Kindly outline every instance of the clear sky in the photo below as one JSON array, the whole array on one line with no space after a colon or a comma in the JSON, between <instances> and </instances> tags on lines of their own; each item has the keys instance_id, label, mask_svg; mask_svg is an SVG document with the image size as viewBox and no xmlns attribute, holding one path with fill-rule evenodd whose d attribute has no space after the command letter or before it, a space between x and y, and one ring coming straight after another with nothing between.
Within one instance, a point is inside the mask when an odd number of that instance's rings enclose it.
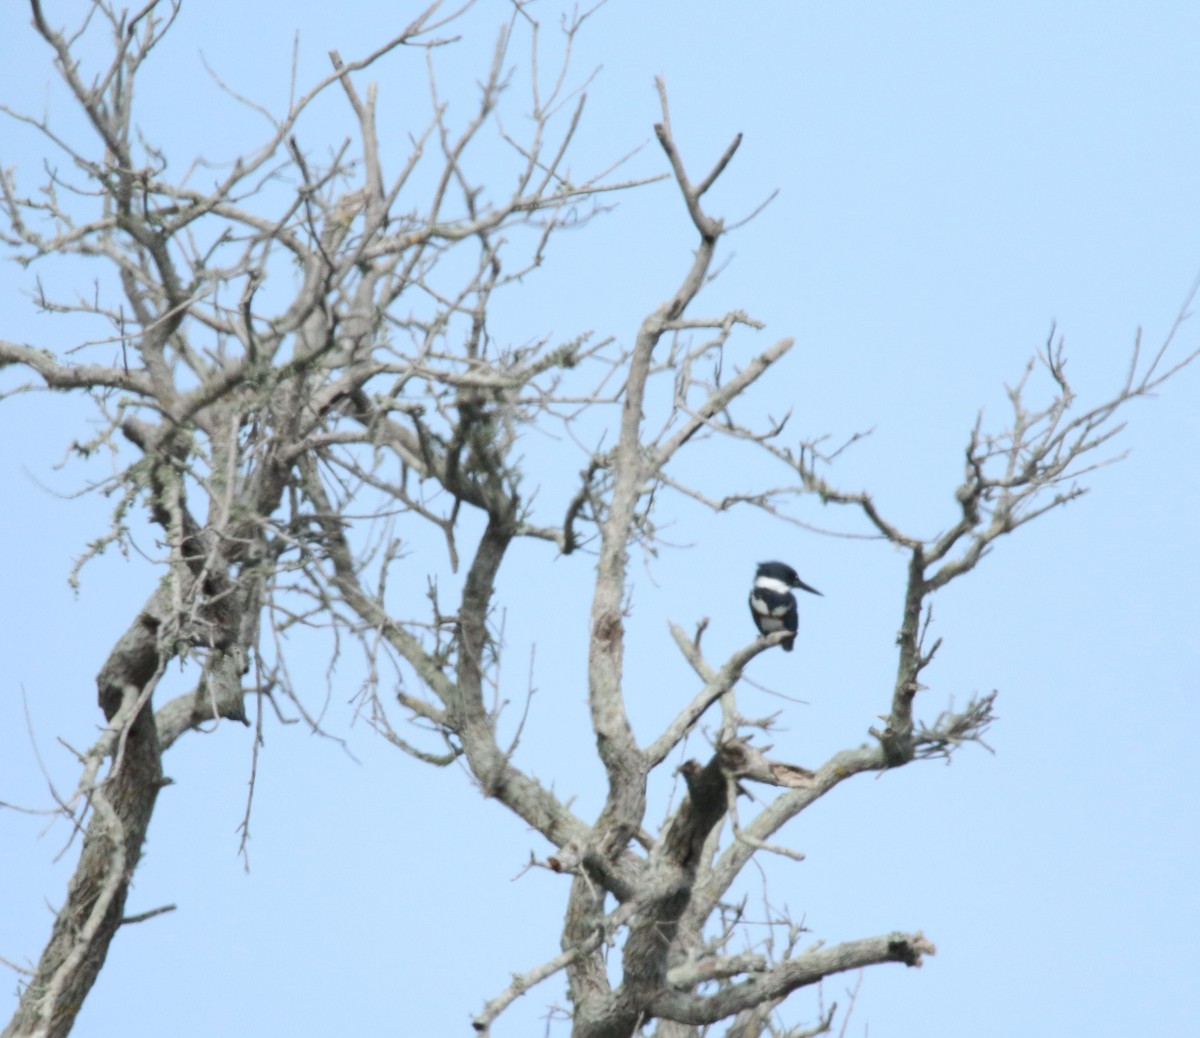
<instances>
[{"instance_id":1,"label":"clear sky","mask_svg":"<svg viewBox=\"0 0 1200 1038\"><path fill-rule=\"evenodd\" d=\"M775 414L792 407L797 435L875 430L833 474L848 489L871 488L883 510L918 535L952 523L964 443L979 408L1001 425L1005 392L1057 321L1083 405L1117 388L1139 327L1149 347L1163 341L1200 267L1200 7L1193 3L789 4L612 0L588 21L575 54L579 81L595 68L576 165L584 173L649 140L659 115L652 77L665 76L684 158L700 170L740 131L746 141L711 198L710 210L736 220L778 187L775 203L727 243L727 266L696 312L741 307L768 325L742 356L786 334L799 340L760 405ZM991 753L969 746L947 767L932 762L843 785L782 834L807 860L763 862L770 895L827 941L921 928L939 949L920 972L887 965L867 972L847 1034L885 1038L1194 1035L1200 1012L1195 934L1200 930L1200 821L1196 515L1200 512L1200 366L1127 413L1126 460L1091 477L1093 493L1002 542L976 573L935 600L936 632L946 639L917 707L925 719L979 691L1000 690ZM461 769L433 771L398 754L353 716L355 674L334 673L324 720L348 747L269 720L257 778L248 873L236 851L250 773L251 733L238 727L183 737L175 748L128 910L179 909L121 934L77 1024L76 1035L465 1035L470 1015L521 971L555 955L567 882L542 870L514 878L543 842L474 789ZM671 548L634 564L627 666L631 721L644 744L696 689L665 627L712 618L705 645L714 660L751 638L745 595L756 560L784 557L827 597L805 602L798 651L760 656L749 676L806 703L743 692L745 714L782 712L775 755L811 766L862 740L890 699L904 560L880 544L824 538L746 514L714 518L672 503ZM66 585L72 559L105 527L110 501L64 498L97 472L55 465L91 419L83 402L37 394L0 403L0 532L6 558L0 641L0 801L43 807L77 779L69 746L89 745L100 722L93 679L113 640L154 585L145 564L109 554L87 570L78 597ZM420 5L390 2L290 5L189 2L143 93L146 132L180 156L231 157L263 131L216 92L202 64L270 108L286 101L294 31L302 85L325 73L329 48L351 60L399 29ZM603 777L589 746L584 678L590 563L531 545L514 556L500 586L507 610L506 692L521 697L536 643L533 709L518 761L588 814L598 806ZM588 330L631 340L641 315L674 289L695 244L678 196L665 184L624 200L598 223L568 236L503 320L515 342ZM0 955L19 962L39 955L74 860L63 824L0 809ZM22 3L0 7L0 100L73 121ZM396 156L427 114L420 54L400 51L373 70ZM448 96L466 99L510 5L484 0L465 22L466 40L436 55ZM0 271L0 336L61 350L71 346L69 326L33 316L27 297L38 269ZM497 1036L542 1034L546 1004L564 999L558 980L535 989L494 1029ZM36 178L45 148L28 130L0 124L0 162ZM299 644L295 655L317 710L326 694L325 661ZM352 129L332 102L310 132L337 142ZM813 998L799 992L788 1005L792 1024L815 1017ZM666 168L650 145L628 167L638 176ZM52 22L70 22L86 5L47 0ZM552 51L558 7L534 4ZM801 517L832 525L845 519L806 502ZM86 293L88 272L70 269L56 283ZM1182 350L1200 345L1200 323L1180 330ZM849 975L823 992L844 1004Z\"/></svg>"}]
</instances>

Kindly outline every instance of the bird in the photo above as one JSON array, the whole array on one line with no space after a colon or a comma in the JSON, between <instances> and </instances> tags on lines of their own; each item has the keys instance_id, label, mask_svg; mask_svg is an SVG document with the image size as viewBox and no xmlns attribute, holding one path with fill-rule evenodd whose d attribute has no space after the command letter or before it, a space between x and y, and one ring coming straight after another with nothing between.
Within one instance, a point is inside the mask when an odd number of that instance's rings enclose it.
<instances>
[{"instance_id":1,"label":"bird","mask_svg":"<svg viewBox=\"0 0 1200 1038\"><path fill-rule=\"evenodd\" d=\"M761 634L766 635L785 630L789 632L789 636L781 643L784 651L792 652L798 626L797 600L790 589L797 588L816 595L823 594L803 582L792 567L778 560L758 563L754 584L749 596L749 603L753 619Z\"/></svg>"}]
</instances>

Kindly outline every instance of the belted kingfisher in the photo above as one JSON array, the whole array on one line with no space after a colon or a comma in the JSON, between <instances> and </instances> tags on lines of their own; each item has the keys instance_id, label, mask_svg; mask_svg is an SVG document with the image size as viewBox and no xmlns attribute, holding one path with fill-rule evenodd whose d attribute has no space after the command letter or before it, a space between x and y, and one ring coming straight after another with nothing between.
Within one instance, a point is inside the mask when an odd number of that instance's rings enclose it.
<instances>
[{"instance_id":1,"label":"belted kingfisher","mask_svg":"<svg viewBox=\"0 0 1200 1038\"><path fill-rule=\"evenodd\" d=\"M797 588L816 595L821 593L803 582L793 568L782 562L772 561L758 564L756 576L749 600L752 616L761 634L765 635L786 629L791 635L781 643L785 651L792 652L798 627L797 602L790 589Z\"/></svg>"}]
</instances>

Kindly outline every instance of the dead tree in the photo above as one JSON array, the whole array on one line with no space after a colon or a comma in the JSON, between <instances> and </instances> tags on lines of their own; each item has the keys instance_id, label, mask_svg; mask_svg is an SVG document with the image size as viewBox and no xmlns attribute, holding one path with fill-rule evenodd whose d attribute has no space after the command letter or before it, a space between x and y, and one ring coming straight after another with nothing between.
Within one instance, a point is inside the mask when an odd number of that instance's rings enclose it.
<instances>
[{"instance_id":1,"label":"dead tree","mask_svg":"<svg viewBox=\"0 0 1200 1038\"><path fill-rule=\"evenodd\" d=\"M20 264L48 265L65 256L95 259L107 270L93 296L37 299L39 306L92 322L93 336L68 352L0 340L0 364L33 386L90 400L101 428L76 454L108 448L119 464L99 488L117 501L112 527L88 553L128 537L126 518L141 512L158 529L160 578L97 673L103 735L84 755L78 788L62 809L81 834L78 864L52 933L4 1035L66 1036L117 934L171 746L216 720L264 724L263 703L304 702L289 677L279 631L321 627L360 649L371 676L365 701L377 728L400 749L435 767L461 759L481 790L545 838L543 865L562 875L566 902L560 949L481 1005L473 1027L484 1034L518 996L543 979L565 972L577 1038L627 1038L653 1025L661 1036L697 1035L723 1021L736 1036L759 1036L789 994L839 972L891 961L917 967L935 948L922 933L887 932L833 946L798 947L799 928L756 954L733 950L745 923L726 895L756 853L792 854L779 838L786 823L843 781L948 753L983 736L992 720L992 694L921 723L913 704L938 643L928 638L928 600L939 589L970 572L1000 538L1084 492L1080 478L1101 461L1127 401L1151 392L1193 357L1133 356L1127 380L1109 400L1081 409L1067 384L1061 347L1052 341L1012 391L1009 428L971 431L948 526L931 539L905 533L866 494L837 488L822 439L790 440L783 421L758 426L740 416L739 403L793 345L781 338L736 369L724 354L731 339L760 329L747 312L694 313L728 226L705 208L705 195L736 156L738 137L702 176L689 170L672 127L663 85L655 137L693 230L693 255L625 347L615 338L503 341L492 330L492 301L542 264L555 233L587 221L613 192L637 190L646 180L568 175L566 159L585 105L568 85L571 44L580 23L566 25L565 63L547 89L533 74L531 113L520 130L495 118L508 83L511 39L539 29L519 4L501 34L471 117L456 124L441 100L433 68L459 14L433 4L398 35L357 61L330 54L331 71L273 120L265 141L204 184L214 166L174 162L138 134L134 84L179 10L179 0L153 0L133 14L96 0L83 26L62 30L31 0L34 26L89 128L76 138L45 118L7 112L41 131L63 160L34 188L24 172L3 171L4 241ZM754 506L788 523L805 494L852 509L908 557L894 686L880 697L885 719L870 743L809 767L767 757L736 704L745 665L783 640L778 634L754 640L717 665L677 626L673 638L697 677L675 719L643 745L626 717L623 651L630 552L655 540L651 503L678 492L719 510ZM541 542L545 558L576 555L592 583L586 698L608 789L599 816L587 819L515 763L489 699L502 645L495 629L497 575L518 540ZM358 75L395 55L429 60L431 112L398 168L389 168L376 128L378 88ZM431 589L429 616L394 615L387 580L424 581L420 560L405 559L397 532L436 529L451 565L466 571L460 599L447 607ZM718 435L770 454L782 474L776 487L692 486L676 475L678 458ZM608 447L580 447L579 475L566 493L536 495L516 444L524 430L552 428L567 438L592 421L609 428ZM657 834L646 831L647 783L715 704L722 716L711 756L682 767L688 793ZM340 91L355 137L326 151L306 139L305 116L315 98ZM468 151L491 130L510 165L480 175ZM102 29L111 41L107 63L86 69L73 50ZM194 676L188 693L161 702L159 680L172 663ZM778 791L744 821L737 806L739 782ZM1049 400L1031 404L1034 371L1048 373ZM362 518L389 516L391 531L366 533ZM619 978L611 981L607 955L620 954Z\"/></svg>"}]
</instances>

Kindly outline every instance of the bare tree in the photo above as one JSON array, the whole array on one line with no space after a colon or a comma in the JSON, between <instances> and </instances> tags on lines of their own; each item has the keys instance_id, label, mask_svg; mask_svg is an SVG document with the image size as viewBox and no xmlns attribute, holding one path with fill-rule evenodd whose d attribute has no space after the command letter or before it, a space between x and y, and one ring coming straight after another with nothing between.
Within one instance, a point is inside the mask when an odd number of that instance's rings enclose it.
<instances>
[{"instance_id":1,"label":"bare tree","mask_svg":"<svg viewBox=\"0 0 1200 1038\"><path fill-rule=\"evenodd\" d=\"M81 560L128 538L129 517L143 513L159 531L159 579L97 673L104 734L82 756L79 786L59 807L80 834L79 862L50 937L5 1036L67 1035L119 929L163 775L163 756L181 736L217 719L264 725L264 703L307 709L289 675L282 631L332 632L339 654L357 646L370 675L361 706L395 747L434 767L461 760L481 789L546 839L545 866L570 884L559 951L483 1002L473 1024L483 1034L531 985L564 972L579 1038L698 1035L722 1021L737 1038L762 1035L789 994L837 973L891 961L917 967L935 948L922 933L889 932L832 946L801 946L802 926L782 917L754 953L737 950L749 923L730 890L757 853L792 855L780 831L825 793L854 776L944 756L986 734L994 693L919 722L913 704L939 643L929 637L929 597L968 572L1008 533L1085 492L1080 479L1105 460L1125 403L1154 391L1195 356L1132 355L1127 379L1109 399L1081 408L1067 383L1061 344L1052 340L1012 389L1008 427L970 431L946 529L929 538L904 532L864 493L839 489L829 467L838 454L820 438L792 439L785 419L756 425L738 411L747 393L793 345L782 338L735 370L726 344L760 329L748 313L694 314L728 225L705 207L705 195L736 156L737 137L706 172L690 170L672 128L664 85L655 137L693 229L693 254L627 346L613 337L499 342L490 319L496 298L542 264L553 236L598 214L610 193L636 190L648 181L619 177L620 163L580 178L566 164L585 104L569 73L571 45L587 15L565 25L565 62L547 81L532 70L532 112L519 130L498 117L518 34L538 43L539 25L516 3L466 122L451 120L433 70L460 14L434 3L399 34L356 61L330 53L331 72L271 119L267 139L208 182L213 166L196 159L184 172L138 133L134 84L179 11L179 0L152 0L134 13L95 0L81 25L62 30L31 0L34 26L88 126L79 136L43 118L7 111L42 132L65 161L32 189L14 171L3 171L4 242L22 265L86 256L106 269L93 295L35 300L40 307L90 322L91 336L68 352L0 340L0 365L23 372L23 385L87 397L101 419L98 433L75 452L109 449L119 465L97 489L115 497L114 523ZM789 523L803 494L849 508L908 557L894 686L879 697L884 719L868 746L843 750L814 768L767 757L735 697L746 664L783 641L779 633L754 640L718 664L705 657L700 630L671 630L697 681L677 715L649 744L638 744L627 718L622 666L631 552L655 542L654 503L678 493L720 510L755 507ZM602 811L590 820L514 763L514 744L501 742L493 690L501 654L495 584L511 547L522 538L541 543L545 559L576 554L592 592L586 699L608 787ZM388 168L376 128L377 88L357 75L394 54L429 65L430 113L399 168ZM436 530L450 564L467 574L459 600L447 606L431 584L426 615L394 615L387 582L423 572L401 549L410 528ZM678 475L677 459L718 435L770 457L780 472L778 486L694 485ZM710 757L681 767L688 792L656 834L647 830L647 783L716 704L721 718ZM537 499L518 442L529 430L551 430L578 447L579 464ZM329 91L341 93L355 136L326 151L304 137L308 108ZM159 680L173 661L193 677L190 692L161 702ZM76 50L102 30L110 39L107 62L87 70ZM749 816L737 798L744 782L778 790ZM1048 373L1049 399L1031 403L1037 373ZM492 133L483 173L468 153ZM616 983L606 956L614 946L621 956ZM829 1031L832 1009L804 1033Z\"/></svg>"}]
</instances>

